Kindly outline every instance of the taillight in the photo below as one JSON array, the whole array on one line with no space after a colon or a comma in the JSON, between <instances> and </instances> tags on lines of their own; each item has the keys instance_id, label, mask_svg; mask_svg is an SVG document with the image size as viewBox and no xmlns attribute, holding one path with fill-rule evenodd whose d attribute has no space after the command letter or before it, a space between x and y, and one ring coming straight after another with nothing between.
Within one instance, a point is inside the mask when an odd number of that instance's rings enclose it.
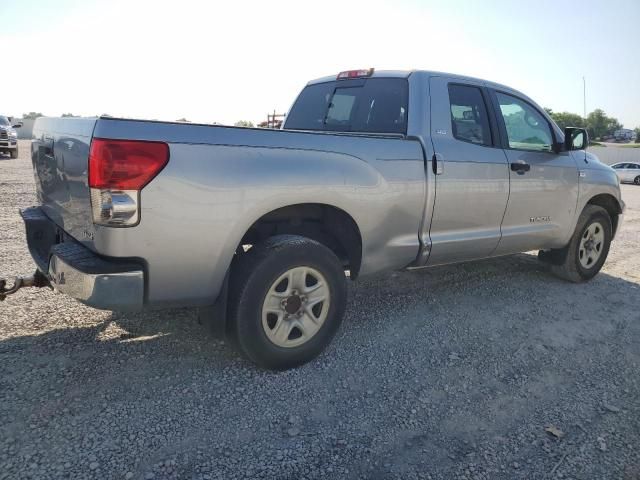
<instances>
[{"instance_id":1,"label":"taillight","mask_svg":"<svg viewBox=\"0 0 640 480\"><path fill-rule=\"evenodd\" d=\"M168 162L169 150L167 143L156 142L121 140L113 140L94 138L91 144L89 159L89 187L94 188L110 188L126 190L140 190L160 172Z\"/></svg>"},{"instance_id":2,"label":"taillight","mask_svg":"<svg viewBox=\"0 0 640 480\"><path fill-rule=\"evenodd\" d=\"M91 192L91 199L94 223L107 226L132 226L138 223L140 210L139 191L153 179L164 167L167 163L169 158L169 149L167 143L146 141L116 140L93 138L89 155L88 181Z\"/></svg>"}]
</instances>

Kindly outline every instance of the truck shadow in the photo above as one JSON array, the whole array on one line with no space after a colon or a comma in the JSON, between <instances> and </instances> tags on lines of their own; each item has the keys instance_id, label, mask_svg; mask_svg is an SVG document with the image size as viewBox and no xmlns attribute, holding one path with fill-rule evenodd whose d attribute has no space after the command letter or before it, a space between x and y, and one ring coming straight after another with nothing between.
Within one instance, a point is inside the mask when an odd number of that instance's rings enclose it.
<instances>
[{"instance_id":1,"label":"truck shadow","mask_svg":"<svg viewBox=\"0 0 640 480\"><path fill-rule=\"evenodd\" d=\"M611 314L619 309L634 311L632 302L640 293L638 284L602 273L589 283L576 285L556 279L531 255L521 255L374 277L351 284L346 316L342 329L325 355L331 355L333 350L348 349L359 329L366 329L368 338L379 344L394 343L400 331L407 334L413 329L429 328L462 318L473 323L482 321L487 329L534 317L547 320L551 329L554 321L582 315L583 321L595 328L591 332L602 332L603 326L612 322ZM55 328L44 333L14 337L0 341L0 355L15 352L27 354L31 348L42 353L87 357L104 355L104 370L111 369L110 360L120 363L123 355L169 357L178 364L205 363L212 369L228 367L233 364L254 370L226 342L211 336L206 325L200 325L197 320L197 310L189 308L135 313L100 312L77 304L72 300L52 294L51 302L69 304L82 311L82 326ZM433 348L428 338L415 337L412 341L421 343L425 349ZM390 329L396 333L390 338L387 334Z\"/></svg>"}]
</instances>

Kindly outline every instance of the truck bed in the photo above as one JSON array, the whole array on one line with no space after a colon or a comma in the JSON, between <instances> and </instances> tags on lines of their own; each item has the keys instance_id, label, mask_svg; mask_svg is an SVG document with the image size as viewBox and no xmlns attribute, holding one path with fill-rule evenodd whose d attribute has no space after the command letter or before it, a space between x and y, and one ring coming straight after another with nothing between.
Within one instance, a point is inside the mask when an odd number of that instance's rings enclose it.
<instances>
[{"instance_id":1,"label":"truck bed","mask_svg":"<svg viewBox=\"0 0 640 480\"><path fill-rule=\"evenodd\" d=\"M425 194L424 159L420 142L397 135L368 135L274 130L109 118L93 119L38 119L34 127L32 154L39 199L45 214L69 236L97 254L109 257L143 259L147 266L145 302L156 304L207 305L215 298L235 251L245 232L263 215L299 200L303 189L305 203L332 205L351 215L363 231L363 274L412 262L420 249L418 234L424 211ZM141 193L141 217L139 225L129 228L100 227L93 224L88 179L88 154L92 138L156 141L166 142L171 150L168 165Z\"/></svg>"}]
</instances>

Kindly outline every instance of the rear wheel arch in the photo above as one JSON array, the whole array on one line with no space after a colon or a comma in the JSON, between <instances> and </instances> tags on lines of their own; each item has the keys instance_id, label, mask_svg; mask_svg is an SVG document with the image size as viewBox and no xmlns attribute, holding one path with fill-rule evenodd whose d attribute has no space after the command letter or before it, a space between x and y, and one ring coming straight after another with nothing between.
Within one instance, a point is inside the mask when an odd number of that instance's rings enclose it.
<instances>
[{"instance_id":1,"label":"rear wheel arch","mask_svg":"<svg viewBox=\"0 0 640 480\"><path fill-rule=\"evenodd\" d=\"M253 223L244 234L238 246L238 252L242 252L243 247L247 245L256 245L271 237L279 235L298 235L312 239L324 245L334 252L343 263L345 268L350 270L351 279L357 278L361 266L362 256L362 238L360 230L353 217L343 210L332 205L316 203L305 203L281 207L264 214Z\"/></svg>"}]
</instances>

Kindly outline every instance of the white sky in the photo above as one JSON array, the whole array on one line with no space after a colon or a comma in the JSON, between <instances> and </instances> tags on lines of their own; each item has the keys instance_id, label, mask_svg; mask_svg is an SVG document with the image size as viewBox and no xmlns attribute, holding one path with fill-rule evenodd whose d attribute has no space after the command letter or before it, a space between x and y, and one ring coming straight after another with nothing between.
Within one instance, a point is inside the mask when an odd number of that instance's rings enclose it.
<instances>
[{"instance_id":1,"label":"white sky","mask_svg":"<svg viewBox=\"0 0 640 480\"><path fill-rule=\"evenodd\" d=\"M184 0L167 2L158 0L0 0L0 42L17 53L10 61L10 86L0 100L0 113L18 116L27 111L40 111L50 116L68 112L83 115L109 114L117 116L174 120L183 116L192 121L231 123L242 119L257 122L265 119L268 111L285 112L307 80L355 68L439 70L482 77L520 89L545 107L582 114L582 75L587 77L587 111L600 107L630 128L640 126L640 0L602 2L537 0L533 2L488 1L381 1L351 2L346 0L234 2Z\"/></svg>"}]
</instances>

